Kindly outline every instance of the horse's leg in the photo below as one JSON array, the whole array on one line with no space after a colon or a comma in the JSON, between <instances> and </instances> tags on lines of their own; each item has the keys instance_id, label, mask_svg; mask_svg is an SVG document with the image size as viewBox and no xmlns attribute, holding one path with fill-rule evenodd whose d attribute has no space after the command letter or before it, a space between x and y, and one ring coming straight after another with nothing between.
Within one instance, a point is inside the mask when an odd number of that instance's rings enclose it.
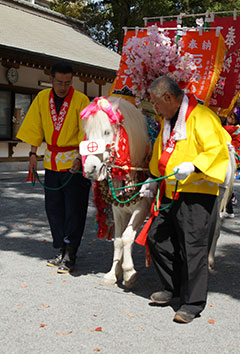
<instances>
[{"instance_id":1,"label":"horse's leg","mask_svg":"<svg viewBox=\"0 0 240 354\"><path fill-rule=\"evenodd\" d=\"M110 271L104 275L104 282L108 284L114 284L122 278L122 270L123 250L122 233L128 223L130 216L126 215L126 213L123 213L123 208L113 206L113 213L115 226L115 230L114 249L112 266Z\"/></svg>"},{"instance_id":2,"label":"horse's leg","mask_svg":"<svg viewBox=\"0 0 240 354\"><path fill-rule=\"evenodd\" d=\"M134 284L136 279L136 271L134 267L132 255L132 248L135 237L137 232L141 226L144 222L145 218L149 215L150 209L152 202L152 198L145 198L136 204L135 209L132 210L132 215L128 224L124 232L122 237L123 247L123 261L122 265L123 273L123 283L127 288L131 288ZM131 210L133 207L131 205Z\"/></svg>"}]
</instances>

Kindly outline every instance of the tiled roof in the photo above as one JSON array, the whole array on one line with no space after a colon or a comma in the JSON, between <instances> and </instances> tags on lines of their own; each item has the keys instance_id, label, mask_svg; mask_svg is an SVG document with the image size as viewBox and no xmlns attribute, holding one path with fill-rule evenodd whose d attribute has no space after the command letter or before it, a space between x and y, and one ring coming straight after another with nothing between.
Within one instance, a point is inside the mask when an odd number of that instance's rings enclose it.
<instances>
[{"instance_id":1,"label":"tiled roof","mask_svg":"<svg viewBox=\"0 0 240 354\"><path fill-rule=\"evenodd\" d=\"M81 21L71 21L67 18L50 10L40 10L40 6L30 4L24 1L19 1L0 1L0 44L4 46L10 47L46 55L60 58L86 64L92 66L100 67L111 70L117 70L120 62L120 55L97 43L88 36L84 34L80 28Z\"/></svg>"}]
</instances>

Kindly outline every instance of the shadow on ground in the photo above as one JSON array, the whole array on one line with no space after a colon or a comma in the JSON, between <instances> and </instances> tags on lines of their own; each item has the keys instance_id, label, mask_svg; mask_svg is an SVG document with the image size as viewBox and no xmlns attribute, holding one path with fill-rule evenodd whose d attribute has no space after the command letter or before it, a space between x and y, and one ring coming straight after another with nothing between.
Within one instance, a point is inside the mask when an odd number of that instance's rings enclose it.
<instances>
[{"instance_id":1,"label":"shadow on ground","mask_svg":"<svg viewBox=\"0 0 240 354\"><path fill-rule=\"evenodd\" d=\"M44 209L44 204L43 191L41 186L37 185L33 188L30 184L22 183L14 179L9 180L1 180L0 192L1 196L0 213L1 217L0 226L0 251L5 252L15 252L25 257L34 257L42 260L46 260L52 257L55 253L52 247L52 243L47 220ZM75 271L72 276L78 277L89 274L94 274L101 279L103 275L110 270L113 252L113 243L96 239L96 232L94 228L94 215L92 197L89 204L90 210L86 225L85 232L79 252ZM234 298L240 299L240 285L239 281L240 267L240 246L238 242L219 247L215 263L215 271L209 276L209 292L213 292L225 294ZM145 268L145 251L143 247L134 243L133 252L134 263L138 274L136 285L130 291L139 296L149 298L151 293L160 289L159 279L152 264L149 268ZM228 223L224 223L222 227L222 231L236 236L240 236L237 224L232 228L228 227ZM118 287L123 287L120 283Z\"/></svg>"}]
</instances>

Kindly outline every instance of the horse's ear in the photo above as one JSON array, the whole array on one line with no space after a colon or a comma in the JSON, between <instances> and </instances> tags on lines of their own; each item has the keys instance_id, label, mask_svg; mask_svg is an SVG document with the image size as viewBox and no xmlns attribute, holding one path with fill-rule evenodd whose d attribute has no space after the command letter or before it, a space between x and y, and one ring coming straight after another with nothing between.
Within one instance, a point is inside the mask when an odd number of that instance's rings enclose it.
<instances>
[{"instance_id":1,"label":"horse's ear","mask_svg":"<svg viewBox=\"0 0 240 354\"><path fill-rule=\"evenodd\" d=\"M121 97L110 96L109 99L109 100L111 103L114 110L115 111L117 111L118 110L121 99Z\"/></svg>"}]
</instances>

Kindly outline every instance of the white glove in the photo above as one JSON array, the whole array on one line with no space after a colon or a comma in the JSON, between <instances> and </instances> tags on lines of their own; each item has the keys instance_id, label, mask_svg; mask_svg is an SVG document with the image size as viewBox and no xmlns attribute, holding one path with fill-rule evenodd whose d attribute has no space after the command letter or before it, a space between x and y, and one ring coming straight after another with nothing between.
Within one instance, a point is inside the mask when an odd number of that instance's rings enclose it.
<instances>
[{"instance_id":1,"label":"white glove","mask_svg":"<svg viewBox=\"0 0 240 354\"><path fill-rule=\"evenodd\" d=\"M179 170L175 176L176 179L179 180L183 180L188 177L191 173L195 171L195 166L190 162L184 162L177 166L173 169L173 172L176 172L178 168L178 170Z\"/></svg>"},{"instance_id":2,"label":"white glove","mask_svg":"<svg viewBox=\"0 0 240 354\"><path fill-rule=\"evenodd\" d=\"M140 192L140 196L143 197L151 198L155 196L156 191L158 183L159 182L150 182L154 180L152 178L148 178L142 186L139 192ZM147 182L149 183L146 183Z\"/></svg>"}]
</instances>

